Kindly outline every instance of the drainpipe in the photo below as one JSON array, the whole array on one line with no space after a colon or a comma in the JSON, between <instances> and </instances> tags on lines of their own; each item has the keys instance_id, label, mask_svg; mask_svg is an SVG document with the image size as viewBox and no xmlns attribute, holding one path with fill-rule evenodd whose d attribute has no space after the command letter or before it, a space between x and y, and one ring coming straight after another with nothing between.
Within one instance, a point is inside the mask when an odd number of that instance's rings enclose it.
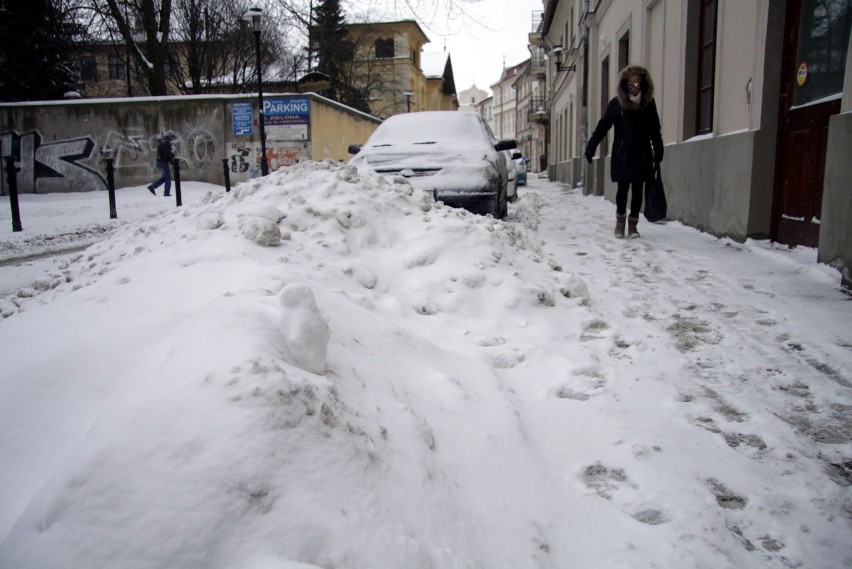
<instances>
[{"instance_id":1,"label":"drainpipe","mask_svg":"<svg viewBox=\"0 0 852 569\"><path fill-rule=\"evenodd\" d=\"M580 126L581 143L580 147L581 157L580 161L581 165L580 181L584 188L586 184L586 171L588 165L583 155L588 141L588 105L589 57L589 29L588 18L590 14L589 8L590 0L584 0L583 5L583 68L582 91Z\"/></svg>"}]
</instances>

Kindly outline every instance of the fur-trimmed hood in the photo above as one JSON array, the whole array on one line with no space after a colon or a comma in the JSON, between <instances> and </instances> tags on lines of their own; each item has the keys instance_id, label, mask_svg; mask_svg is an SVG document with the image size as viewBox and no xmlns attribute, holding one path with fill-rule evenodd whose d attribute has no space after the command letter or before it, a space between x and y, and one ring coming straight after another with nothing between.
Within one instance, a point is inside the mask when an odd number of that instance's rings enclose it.
<instances>
[{"instance_id":1,"label":"fur-trimmed hood","mask_svg":"<svg viewBox=\"0 0 852 569\"><path fill-rule=\"evenodd\" d=\"M629 65L622 70L619 74L619 79L617 87L617 97L621 106L626 109L638 109L646 106L654 99L654 85L650 74L647 68L637 65ZM642 78L642 85L641 89L642 97L638 104L632 103L629 99L627 91L627 80L629 75L639 74Z\"/></svg>"}]
</instances>

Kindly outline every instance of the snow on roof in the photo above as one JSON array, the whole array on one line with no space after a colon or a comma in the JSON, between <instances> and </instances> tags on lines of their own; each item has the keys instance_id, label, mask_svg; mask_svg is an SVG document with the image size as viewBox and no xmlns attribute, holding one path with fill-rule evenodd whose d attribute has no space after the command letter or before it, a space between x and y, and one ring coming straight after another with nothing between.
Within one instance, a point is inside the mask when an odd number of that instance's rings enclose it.
<instances>
[{"instance_id":1,"label":"snow on roof","mask_svg":"<svg viewBox=\"0 0 852 569\"><path fill-rule=\"evenodd\" d=\"M450 54L447 52L425 52L421 54L421 65L424 75L428 78L439 78L443 77L449 60Z\"/></svg>"}]
</instances>

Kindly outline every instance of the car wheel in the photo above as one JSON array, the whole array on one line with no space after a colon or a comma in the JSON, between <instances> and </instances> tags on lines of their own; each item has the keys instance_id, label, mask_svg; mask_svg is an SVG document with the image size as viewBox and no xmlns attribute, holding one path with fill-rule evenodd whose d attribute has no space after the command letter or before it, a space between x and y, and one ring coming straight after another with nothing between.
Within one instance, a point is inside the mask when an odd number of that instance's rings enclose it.
<instances>
[{"instance_id":1,"label":"car wheel","mask_svg":"<svg viewBox=\"0 0 852 569\"><path fill-rule=\"evenodd\" d=\"M504 190L501 194L499 201L499 219L505 219L508 215L508 198L507 194Z\"/></svg>"}]
</instances>

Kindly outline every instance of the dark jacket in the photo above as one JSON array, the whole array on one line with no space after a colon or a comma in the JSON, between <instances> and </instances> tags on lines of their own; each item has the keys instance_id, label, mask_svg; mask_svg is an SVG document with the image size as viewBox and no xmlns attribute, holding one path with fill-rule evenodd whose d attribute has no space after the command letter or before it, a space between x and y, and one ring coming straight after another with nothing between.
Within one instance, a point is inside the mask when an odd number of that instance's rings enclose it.
<instances>
[{"instance_id":1,"label":"dark jacket","mask_svg":"<svg viewBox=\"0 0 852 569\"><path fill-rule=\"evenodd\" d=\"M623 182L646 181L654 177L656 162L662 161L663 151L659 116L653 96L654 85L646 68L639 66L627 66L620 74L616 97L609 102L607 109L590 138L584 155L590 160L593 156L597 147L610 128L614 126L615 135L612 147L611 170L611 178L613 182ZM638 104L630 101L627 92L627 77L636 74L642 76L641 98Z\"/></svg>"},{"instance_id":2,"label":"dark jacket","mask_svg":"<svg viewBox=\"0 0 852 569\"><path fill-rule=\"evenodd\" d=\"M175 157L170 136L160 138L158 142L156 158L158 162L171 162Z\"/></svg>"}]
</instances>

